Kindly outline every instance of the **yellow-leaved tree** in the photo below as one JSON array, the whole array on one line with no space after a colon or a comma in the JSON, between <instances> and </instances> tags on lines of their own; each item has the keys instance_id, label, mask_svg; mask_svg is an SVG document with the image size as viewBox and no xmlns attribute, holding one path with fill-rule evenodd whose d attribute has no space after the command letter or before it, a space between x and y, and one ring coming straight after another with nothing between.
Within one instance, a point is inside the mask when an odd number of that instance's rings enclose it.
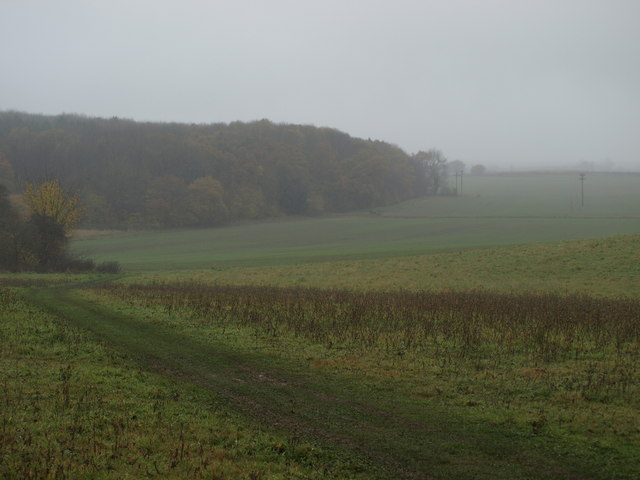
<instances>
[{"instance_id":1,"label":"yellow-leaved tree","mask_svg":"<svg viewBox=\"0 0 640 480\"><path fill-rule=\"evenodd\" d=\"M66 250L68 236L80 220L82 213L79 196L65 192L58 180L53 179L42 183L38 185L28 184L25 189L24 200L29 209L29 217L25 234L24 258L32 258L29 263L43 270L56 270L63 269L68 257Z\"/></svg>"},{"instance_id":2,"label":"yellow-leaved tree","mask_svg":"<svg viewBox=\"0 0 640 480\"><path fill-rule=\"evenodd\" d=\"M27 184L24 195L24 200L28 207L31 216L38 215L36 216L48 217L56 224L62 227L66 236L70 233L80 220L82 213L82 209L80 206L80 197L76 194L70 194L64 191L58 180L54 179L42 183L38 185L31 184Z\"/></svg>"}]
</instances>

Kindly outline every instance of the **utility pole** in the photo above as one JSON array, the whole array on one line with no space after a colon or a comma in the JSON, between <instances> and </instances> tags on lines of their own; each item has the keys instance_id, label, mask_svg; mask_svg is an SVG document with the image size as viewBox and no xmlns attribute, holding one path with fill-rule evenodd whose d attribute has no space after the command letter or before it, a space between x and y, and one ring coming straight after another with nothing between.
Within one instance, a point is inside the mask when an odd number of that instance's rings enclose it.
<instances>
[{"instance_id":1,"label":"utility pole","mask_svg":"<svg viewBox=\"0 0 640 480\"><path fill-rule=\"evenodd\" d=\"M463 168L461 168L460 173L460 195L462 195L463 185Z\"/></svg>"},{"instance_id":2,"label":"utility pole","mask_svg":"<svg viewBox=\"0 0 640 480\"><path fill-rule=\"evenodd\" d=\"M459 174L458 170L455 170L455 189L456 195L459 195L458 184L458 178Z\"/></svg>"},{"instance_id":3,"label":"utility pole","mask_svg":"<svg viewBox=\"0 0 640 480\"><path fill-rule=\"evenodd\" d=\"M581 207L584 207L584 181L586 174L584 173L580 173L581 189Z\"/></svg>"}]
</instances>

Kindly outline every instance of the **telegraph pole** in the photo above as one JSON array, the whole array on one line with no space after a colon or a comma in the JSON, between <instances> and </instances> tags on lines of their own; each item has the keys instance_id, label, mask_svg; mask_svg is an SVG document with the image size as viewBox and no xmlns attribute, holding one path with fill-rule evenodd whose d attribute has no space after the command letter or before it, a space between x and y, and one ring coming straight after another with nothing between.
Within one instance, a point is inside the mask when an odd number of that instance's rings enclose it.
<instances>
[{"instance_id":1,"label":"telegraph pole","mask_svg":"<svg viewBox=\"0 0 640 480\"><path fill-rule=\"evenodd\" d=\"M584 173L580 173L581 189L581 207L584 207L584 181L586 174Z\"/></svg>"}]
</instances>

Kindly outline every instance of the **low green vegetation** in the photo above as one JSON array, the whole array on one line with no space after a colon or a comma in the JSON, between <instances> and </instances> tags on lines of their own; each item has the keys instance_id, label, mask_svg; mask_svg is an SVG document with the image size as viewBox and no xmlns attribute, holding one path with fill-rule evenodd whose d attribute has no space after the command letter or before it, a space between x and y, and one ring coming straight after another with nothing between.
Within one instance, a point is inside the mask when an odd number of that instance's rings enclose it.
<instances>
[{"instance_id":1,"label":"low green vegetation","mask_svg":"<svg viewBox=\"0 0 640 480\"><path fill-rule=\"evenodd\" d=\"M0 278L0 368L4 384L0 422L0 478L253 478L630 479L640 478L640 269L640 226L631 205L620 201L620 210L543 213L558 197L553 189L537 208L533 197L506 205L494 184L495 197L456 197L419 200L371 212L311 219L283 219L203 230L116 233L73 240L73 253L120 261L126 272L117 276L8 274ZM519 185L525 198L534 190L534 177ZM477 177L477 185L502 179ZM475 182L465 177L465 191L470 192Z\"/></svg>"},{"instance_id":2,"label":"low green vegetation","mask_svg":"<svg viewBox=\"0 0 640 480\"><path fill-rule=\"evenodd\" d=\"M562 174L542 175L468 177L465 181L465 195L458 197L428 197L376 210L316 218L282 218L263 222L239 224L213 229L137 232L79 238L71 244L74 252L100 261L117 260L129 272L221 268L233 266L264 266L370 258L374 260L469 249L598 238L640 232L640 175L594 174L589 176L589 203L583 208L575 207L575 200L580 201L579 175ZM401 281L403 276L390 274Z\"/></svg>"},{"instance_id":3,"label":"low green vegetation","mask_svg":"<svg viewBox=\"0 0 640 480\"><path fill-rule=\"evenodd\" d=\"M401 289L415 291L484 291L508 293L533 293L582 294L597 297L619 297L638 298L640 294L640 272L639 267L640 235L621 235L608 238L478 249L469 249L450 252L390 257L308 262L285 262L279 265L233 265L223 264L207 269L193 269L140 272L130 275L128 281L150 282L167 280L180 281L195 281L209 284L254 285L263 286L336 288L360 291L391 291Z\"/></svg>"},{"instance_id":4,"label":"low green vegetation","mask_svg":"<svg viewBox=\"0 0 640 480\"><path fill-rule=\"evenodd\" d=\"M120 285L95 285L90 291L42 290L32 293L32 300L128 352L139 364L173 377L180 383L187 380L214 392L220 403L252 417L258 425L279 425L296 438L290 442L312 439L314 445L344 468L337 478L352 478L355 471L364 478L613 478L635 478L638 474L638 354L637 301L525 295L515 296L488 294L362 293L300 289L245 287L212 287L192 284Z\"/></svg>"},{"instance_id":5,"label":"low green vegetation","mask_svg":"<svg viewBox=\"0 0 640 480\"><path fill-rule=\"evenodd\" d=\"M129 354L97 340L85 331L33 305L16 287L0 287L0 405L0 479L133 478L253 479L272 478L360 478L358 463L324 451L301 439L258 426L230 409L213 390L196 387L193 383L152 373L139 367Z\"/></svg>"},{"instance_id":6,"label":"low green vegetation","mask_svg":"<svg viewBox=\"0 0 640 480\"><path fill-rule=\"evenodd\" d=\"M338 478L636 478L640 455L638 348L640 344L637 262L639 235L627 235L609 238L405 257L247 267L235 266L216 270L130 275L103 286L101 276L76 278L90 289L74 293L68 276L15 275L4 280L22 289L31 284L38 288L23 299L12 293L3 314L3 349L10 393L45 363L52 369L43 383L50 395L34 394L41 404L31 409L32 395L9 396L13 411L39 411L35 424L48 424L65 440L68 418L58 413L65 370L70 364L76 393L99 378L116 371L117 383L101 380L97 414L73 417L80 432L90 432L97 417L105 419L99 434L104 447L95 459L90 452L62 454L65 471L106 471L105 478L143 470L151 477L218 472L218 478L314 478L303 470L310 464ZM155 410L144 402L152 382L161 392L192 391L169 402L182 423L151 425L132 422L127 445L145 444L147 456L133 463L105 459L116 431L106 419L122 418L122 404L153 417ZM247 453L222 442L215 450L237 469L213 463L210 470L197 470L195 447L175 466L172 450L143 436L170 438L182 427L198 445L202 429L225 436L230 431L229 418L248 436L264 435L264 443ZM34 419L12 415L11 429L26 428ZM30 441L41 448L51 438L35 428ZM12 472L35 467L13 455ZM352 289L335 290L341 276L352 282ZM97 344L85 332L93 331L107 344ZM164 381L143 369L163 372ZM49 280L64 289L45 289ZM43 321L50 326L20 327ZM51 342L50 328L61 340ZM104 398L117 399L113 407ZM44 347L60 352L58 358ZM56 314L43 313L41 305Z\"/></svg>"},{"instance_id":7,"label":"low green vegetation","mask_svg":"<svg viewBox=\"0 0 640 480\"><path fill-rule=\"evenodd\" d=\"M365 215L314 220L284 220L207 230L199 230L127 233L119 236L84 239L74 242L73 247L75 254L90 256L98 261L115 260L128 272L172 271L177 270L218 268L232 266L263 266L369 258L374 260L404 256L500 246L596 237L618 233L636 233L640 228L640 220L610 219L563 219L417 219L379 218Z\"/></svg>"}]
</instances>

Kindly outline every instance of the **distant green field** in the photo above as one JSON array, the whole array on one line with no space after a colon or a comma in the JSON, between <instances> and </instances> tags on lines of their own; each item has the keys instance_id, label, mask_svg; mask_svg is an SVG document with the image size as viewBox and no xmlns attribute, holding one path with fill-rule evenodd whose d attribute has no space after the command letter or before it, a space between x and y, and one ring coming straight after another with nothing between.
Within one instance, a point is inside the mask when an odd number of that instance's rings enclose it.
<instances>
[{"instance_id":1,"label":"distant green field","mask_svg":"<svg viewBox=\"0 0 640 480\"><path fill-rule=\"evenodd\" d=\"M194 280L208 284L227 285L258 285L262 286L335 288L363 291L391 291L395 290L428 291L476 291L569 294L582 294L594 297L615 297L640 298L640 234L595 239L513 246L397 257L274 265L232 266L204 269L149 272L131 275L132 279L163 280Z\"/></svg>"},{"instance_id":2,"label":"distant green field","mask_svg":"<svg viewBox=\"0 0 640 480\"><path fill-rule=\"evenodd\" d=\"M443 197L420 200L406 203L398 213L393 206L388 213L422 216L560 216L592 217L596 216L615 217L640 217L640 173L587 173L584 180L584 190L582 195L580 177L578 173L532 173L528 174L508 174L464 177L462 195L453 200Z\"/></svg>"},{"instance_id":3,"label":"distant green field","mask_svg":"<svg viewBox=\"0 0 640 480\"><path fill-rule=\"evenodd\" d=\"M128 271L174 270L237 265L274 265L304 262L364 258L383 258L477 248L601 237L640 232L640 175L589 174L585 182L585 208L580 208L580 181L576 174L542 174L538 175L465 177L462 197L429 197L369 212L314 218L287 218L202 230L128 232L120 235L80 239L73 242L75 252L99 260L117 260Z\"/></svg>"}]
</instances>

